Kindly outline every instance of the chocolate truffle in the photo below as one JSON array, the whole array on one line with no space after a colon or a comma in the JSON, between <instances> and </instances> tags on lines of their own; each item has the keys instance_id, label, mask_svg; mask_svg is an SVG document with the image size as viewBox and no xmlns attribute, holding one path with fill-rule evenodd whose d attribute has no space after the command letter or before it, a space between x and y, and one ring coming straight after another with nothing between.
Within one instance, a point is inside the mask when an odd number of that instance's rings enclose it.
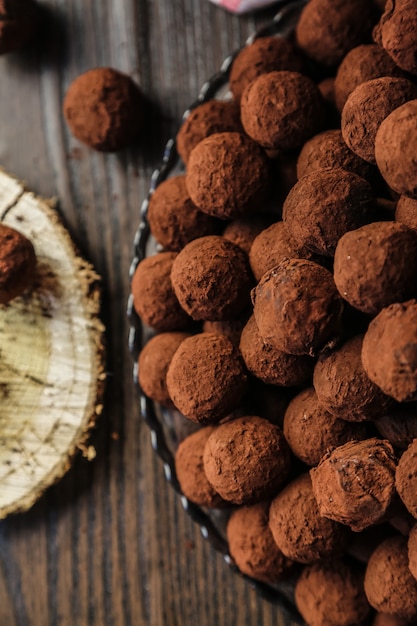
<instances>
[{"instance_id":1,"label":"chocolate truffle","mask_svg":"<svg viewBox=\"0 0 417 626\"><path fill-rule=\"evenodd\" d=\"M40 13L39 6L31 0L0 0L0 12L1 16L0 25L0 54L10 53L20 49L29 41L33 38L37 31L40 23Z\"/></svg>"},{"instance_id":2,"label":"chocolate truffle","mask_svg":"<svg viewBox=\"0 0 417 626\"><path fill-rule=\"evenodd\" d=\"M287 480L291 466L289 449L282 432L278 427L257 416L249 416L236 419L218 426L206 443L203 459L205 472L208 480L216 491L226 500L235 504L252 504L273 497Z\"/></svg>"},{"instance_id":3,"label":"chocolate truffle","mask_svg":"<svg viewBox=\"0 0 417 626\"><path fill-rule=\"evenodd\" d=\"M267 384L276 385L287 387L304 385L311 378L315 361L309 355L293 355L285 353L264 342L260 334L253 315L247 323L242 332L240 342L240 350L247 369L255 376Z\"/></svg>"},{"instance_id":4,"label":"chocolate truffle","mask_svg":"<svg viewBox=\"0 0 417 626\"><path fill-rule=\"evenodd\" d=\"M417 199L409 198L405 196L400 196L395 209L395 220L407 226L417 232Z\"/></svg>"},{"instance_id":5,"label":"chocolate truffle","mask_svg":"<svg viewBox=\"0 0 417 626\"><path fill-rule=\"evenodd\" d=\"M315 366L313 377L313 384L317 394L318 400L324 409L336 417L348 421L359 422L380 417L394 401L384 394L368 377L363 367L361 357L363 338L361 334L348 340L345 344L333 351L321 356Z\"/></svg>"},{"instance_id":6,"label":"chocolate truffle","mask_svg":"<svg viewBox=\"0 0 417 626\"><path fill-rule=\"evenodd\" d=\"M179 445L175 454L175 465L176 475L181 488L182 493L191 501L201 506L209 508L221 507L225 503L222 499L215 491L209 483L205 475L203 463L203 453L207 440L214 430L214 427L206 427L198 430L185 438Z\"/></svg>"},{"instance_id":7,"label":"chocolate truffle","mask_svg":"<svg viewBox=\"0 0 417 626\"><path fill-rule=\"evenodd\" d=\"M395 457L391 444L387 441L372 438L357 442L349 442L337 448L323 458L319 465L310 471L314 492L321 515L350 526L354 531L360 531L383 520L386 516L395 495Z\"/></svg>"},{"instance_id":8,"label":"chocolate truffle","mask_svg":"<svg viewBox=\"0 0 417 626\"><path fill-rule=\"evenodd\" d=\"M315 564L305 568L295 586L295 600L297 607L308 626L359 626L363 624L371 611L363 589L363 574L357 567L340 560L335 560L325 563Z\"/></svg>"},{"instance_id":9,"label":"chocolate truffle","mask_svg":"<svg viewBox=\"0 0 417 626\"><path fill-rule=\"evenodd\" d=\"M408 567L407 544L407 538L400 536L395 536L385 540L378 546L369 559L365 575L364 587L367 598L372 607L381 612L390 614L404 619L413 620L417 617L417 582L413 577Z\"/></svg>"},{"instance_id":10,"label":"chocolate truffle","mask_svg":"<svg viewBox=\"0 0 417 626\"><path fill-rule=\"evenodd\" d=\"M63 112L67 123L73 135L82 142L93 149L106 152L113 152L124 148L134 140L141 130L143 125L143 119L144 99L138 87L129 76L109 67L100 67L88 71L79 76L71 83L66 94L63 105Z\"/></svg>"},{"instance_id":11,"label":"chocolate truffle","mask_svg":"<svg viewBox=\"0 0 417 626\"><path fill-rule=\"evenodd\" d=\"M21 295L25 291L32 286L35 279L36 265L36 257L34 248L30 240L21 233L14 229L3 224L0 224L0 304L6 304L14 298Z\"/></svg>"},{"instance_id":12,"label":"chocolate truffle","mask_svg":"<svg viewBox=\"0 0 417 626\"><path fill-rule=\"evenodd\" d=\"M223 232L223 236L230 241L238 245L248 254L255 239L271 222L267 218L255 217L242 217L244 218L235 219L227 225Z\"/></svg>"},{"instance_id":13,"label":"chocolate truffle","mask_svg":"<svg viewBox=\"0 0 417 626\"><path fill-rule=\"evenodd\" d=\"M281 37L271 36L257 38L253 43L242 48L235 58L230 71L229 83L232 94L236 101L240 100L243 91L246 86L262 74L268 73L274 71L280 71L284 70L289 71L302 72L304 64L300 54L296 49L293 43L287 38Z\"/></svg>"},{"instance_id":14,"label":"chocolate truffle","mask_svg":"<svg viewBox=\"0 0 417 626\"><path fill-rule=\"evenodd\" d=\"M378 25L379 42L398 66L410 73L417 74L417 43L416 39L417 21L416 5L414 0L391 0L386 3L385 10Z\"/></svg>"},{"instance_id":15,"label":"chocolate truffle","mask_svg":"<svg viewBox=\"0 0 417 626\"><path fill-rule=\"evenodd\" d=\"M211 100L199 105L191 111L184 121L178 132L176 139L177 150L184 163L187 164L191 152L197 145L200 141L213 134L221 132L242 132L242 126L240 120L240 109L237 103L229 101Z\"/></svg>"},{"instance_id":16,"label":"chocolate truffle","mask_svg":"<svg viewBox=\"0 0 417 626\"><path fill-rule=\"evenodd\" d=\"M389 440L394 447L404 450L411 444L413 440L417 438L417 403L407 403L405 404L396 404L375 421L375 425L382 438Z\"/></svg>"},{"instance_id":17,"label":"chocolate truffle","mask_svg":"<svg viewBox=\"0 0 417 626\"><path fill-rule=\"evenodd\" d=\"M191 319L181 307L172 288L170 276L173 263L177 255L173 252L162 252L142 260L137 267L131 282L131 291L135 310L145 324L160 332L185 329L190 325Z\"/></svg>"},{"instance_id":18,"label":"chocolate truffle","mask_svg":"<svg viewBox=\"0 0 417 626\"><path fill-rule=\"evenodd\" d=\"M383 121L378 131L375 141L375 156L377 164L384 179L395 192L412 198L417 199L417 161L415 157L417 142L417 99L408 102L397 108Z\"/></svg>"},{"instance_id":19,"label":"chocolate truffle","mask_svg":"<svg viewBox=\"0 0 417 626\"><path fill-rule=\"evenodd\" d=\"M409 568L414 578L417 580L417 524L413 526L410 532L408 540L408 552Z\"/></svg>"},{"instance_id":20,"label":"chocolate truffle","mask_svg":"<svg viewBox=\"0 0 417 626\"><path fill-rule=\"evenodd\" d=\"M339 239L344 234L373 220L375 216L375 202L371 188L368 182L356 174L337 167L320 169L302 177L289 193L283 205L283 219L295 240L300 247L306 247L319 254L333 256Z\"/></svg>"},{"instance_id":21,"label":"chocolate truffle","mask_svg":"<svg viewBox=\"0 0 417 626\"><path fill-rule=\"evenodd\" d=\"M337 108L342 111L346 101L350 94L354 91L356 87L365 82L378 78L386 76L397 77L404 77L405 73L397 66L386 52L379 45L373 44L364 44L352 49L345 57L338 68L335 80L335 99Z\"/></svg>"},{"instance_id":22,"label":"chocolate truffle","mask_svg":"<svg viewBox=\"0 0 417 626\"><path fill-rule=\"evenodd\" d=\"M189 333L173 332L168 332L153 336L143 348L139 356L138 363L138 377L139 383L144 393L150 398L166 406L173 406L166 385L166 376L169 365L175 352L184 339L188 337Z\"/></svg>"},{"instance_id":23,"label":"chocolate truffle","mask_svg":"<svg viewBox=\"0 0 417 626\"><path fill-rule=\"evenodd\" d=\"M411 626L410 621L385 613L378 613L375 617L374 621L372 622L372 626Z\"/></svg>"},{"instance_id":24,"label":"chocolate truffle","mask_svg":"<svg viewBox=\"0 0 417 626\"><path fill-rule=\"evenodd\" d=\"M321 94L323 98L331 107L335 107L335 90L334 92L335 84L335 77L327 77L318 83L318 87Z\"/></svg>"},{"instance_id":25,"label":"chocolate truffle","mask_svg":"<svg viewBox=\"0 0 417 626\"><path fill-rule=\"evenodd\" d=\"M225 336L209 333L200 333L183 341L171 360L166 379L169 394L174 404L183 415L193 421L205 424L215 423L236 409L244 393L247 379L242 360L238 350Z\"/></svg>"},{"instance_id":26,"label":"chocolate truffle","mask_svg":"<svg viewBox=\"0 0 417 626\"><path fill-rule=\"evenodd\" d=\"M291 354L307 354L314 356L327 346L334 345L339 336L341 316L343 311L343 302L338 294L330 272L314 262L302 259L288 259L264 275L256 288L252 290L252 298L256 322L261 336L265 342L284 352Z\"/></svg>"},{"instance_id":27,"label":"chocolate truffle","mask_svg":"<svg viewBox=\"0 0 417 626\"><path fill-rule=\"evenodd\" d=\"M174 291L182 307L193 319L215 321L239 317L249 304L250 289L253 283L247 256L240 247L224 238L219 236L207 236L195 240L186 245L173 262L171 274L171 280Z\"/></svg>"},{"instance_id":28,"label":"chocolate truffle","mask_svg":"<svg viewBox=\"0 0 417 626\"><path fill-rule=\"evenodd\" d=\"M227 524L227 536L230 554L241 572L266 583L274 583L284 578L292 568L293 563L283 555L275 543L268 525L269 502L263 502L252 505L240 507L233 512Z\"/></svg>"},{"instance_id":29,"label":"chocolate truffle","mask_svg":"<svg viewBox=\"0 0 417 626\"><path fill-rule=\"evenodd\" d=\"M235 346L239 347L240 339L242 331L247 322L248 316L247 314L235 320L211 321L205 321L203 324L203 331L206 332L219 334L223 335L232 342Z\"/></svg>"},{"instance_id":30,"label":"chocolate truffle","mask_svg":"<svg viewBox=\"0 0 417 626\"><path fill-rule=\"evenodd\" d=\"M186 182L188 192L194 203L204 212L222 219L235 219L249 213L263 205L269 193L269 176L267 160L262 150L254 141L242 134L234 132L215 133L203 140L195 147L190 156L187 169Z\"/></svg>"},{"instance_id":31,"label":"chocolate truffle","mask_svg":"<svg viewBox=\"0 0 417 626\"><path fill-rule=\"evenodd\" d=\"M402 455L398 464L396 474L396 487L399 495L402 501L411 515L417 519L417 500L416 496L417 490L417 439L413 440L413 441Z\"/></svg>"},{"instance_id":32,"label":"chocolate truffle","mask_svg":"<svg viewBox=\"0 0 417 626\"><path fill-rule=\"evenodd\" d=\"M341 296L353 306L363 312L372 315L379 313L383 308L395 302L401 302L417 296L416 274L417 270L417 233L398 222L375 222L346 233L339 240L336 248L334 262L334 281Z\"/></svg>"},{"instance_id":33,"label":"chocolate truffle","mask_svg":"<svg viewBox=\"0 0 417 626\"><path fill-rule=\"evenodd\" d=\"M372 320L365 335L362 350L362 362L365 370L370 379L381 388L383 392L399 402L407 402L417 400L417 300L411 300L404 303L395 303L385 308Z\"/></svg>"},{"instance_id":34,"label":"chocolate truffle","mask_svg":"<svg viewBox=\"0 0 417 626\"><path fill-rule=\"evenodd\" d=\"M408 101L417 98L417 86L405 78L381 77L360 84L349 96L343 108L341 120L341 126L343 138L352 151L366 161L375 164L375 137L382 122L395 109Z\"/></svg>"},{"instance_id":35,"label":"chocolate truffle","mask_svg":"<svg viewBox=\"0 0 417 626\"><path fill-rule=\"evenodd\" d=\"M264 74L248 85L243 92L241 102L241 118L243 126L247 134L264 148L282 150L288 150L300 147L305 141L323 128L324 103L317 87L311 79L297 72L280 71Z\"/></svg>"},{"instance_id":36,"label":"chocolate truffle","mask_svg":"<svg viewBox=\"0 0 417 626\"><path fill-rule=\"evenodd\" d=\"M269 526L276 544L285 555L295 561L306 564L310 564L342 553L347 542L348 532L346 527L333 521L320 516L313 492L310 478L308 474L303 474L290 482L272 501L269 514Z\"/></svg>"},{"instance_id":37,"label":"chocolate truffle","mask_svg":"<svg viewBox=\"0 0 417 626\"><path fill-rule=\"evenodd\" d=\"M285 437L294 455L309 466L316 466L327 452L349 441L365 439L367 435L366 425L350 423L337 418L332 415L321 406L318 398L313 388L308 388L299 393L289 404L285 413L283 427Z\"/></svg>"},{"instance_id":38,"label":"chocolate truffle","mask_svg":"<svg viewBox=\"0 0 417 626\"><path fill-rule=\"evenodd\" d=\"M296 40L299 47L312 59L325 66L334 66L340 63L343 58L351 49L364 42L370 37L373 23L373 14L371 3L365 3L361 0L351 0L347 2L343 0L311 0L302 11L296 27Z\"/></svg>"},{"instance_id":39,"label":"chocolate truffle","mask_svg":"<svg viewBox=\"0 0 417 626\"><path fill-rule=\"evenodd\" d=\"M169 179L159 184L150 198L147 217L151 231L157 242L167 250L179 251L189 242L199 237L216 234L220 231L221 222L215 218L200 211L194 204L188 194L185 182L185 176L181 175Z\"/></svg>"}]
</instances>

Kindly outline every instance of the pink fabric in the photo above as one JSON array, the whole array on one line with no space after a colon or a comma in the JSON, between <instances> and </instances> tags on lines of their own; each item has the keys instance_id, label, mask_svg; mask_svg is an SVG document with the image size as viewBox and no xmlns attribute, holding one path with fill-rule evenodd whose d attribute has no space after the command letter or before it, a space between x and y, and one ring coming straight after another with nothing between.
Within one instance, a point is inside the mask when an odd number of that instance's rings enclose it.
<instances>
[{"instance_id":1,"label":"pink fabric","mask_svg":"<svg viewBox=\"0 0 417 626\"><path fill-rule=\"evenodd\" d=\"M255 10L273 4L275 0L210 0L218 5L223 7L232 12L239 14Z\"/></svg>"}]
</instances>

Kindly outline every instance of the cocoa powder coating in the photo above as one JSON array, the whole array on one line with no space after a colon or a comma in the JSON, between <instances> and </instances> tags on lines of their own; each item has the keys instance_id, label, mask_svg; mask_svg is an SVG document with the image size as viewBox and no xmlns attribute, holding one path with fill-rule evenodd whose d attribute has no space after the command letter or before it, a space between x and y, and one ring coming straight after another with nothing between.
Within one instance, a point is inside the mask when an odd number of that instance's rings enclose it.
<instances>
[{"instance_id":1,"label":"cocoa powder coating","mask_svg":"<svg viewBox=\"0 0 417 626\"><path fill-rule=\"evenodd\" d=\"M396 404L375 421L375 425L382 438L389 440L392 445L400 450L404 450L411 444L413 440L417 438L417 403L407 403L405 404Z\"/></svg>"},{"instance_id":2,"label":"cocoa powder coating","mask_svg":"<svg viewBox=\"0 0 417 626\"><path fill-rule=\"evenodd\" d=\"M0 304L6 304L14 298L20 295L30 287L31 287L35 279L36 265L36 257L34 247L30 240L21 233L10 227L0 223Z\"/></svg>"},{"instance_id":3,"label":"cocoa powder coating","mask_svg":"<svg viewBox=\"0 0 417 626\"><path fill-rule=\"evenodd\" d=\"M417 580L417 524L412 527L412 528L409 534L408 542L407 546L408 552L409 569L414 578Z\"/></svg>"},{"instance_id":4,"label":"cocoa powder coating","mask_svg":"<svg viewBox=\"0 0 417 626\"><path fill-rule=\"evenodd\" d=\"M416 499L417 481L417 439L413 440L413 441L402 455L398 464L396 472L396 487L399 495L402 501L411 515L417 519L417 503Z\"/></svg>"},{"instance_id":5,"label":"cocoa powder coating","mask_svg":"<svg viewBox=\"0 0 417 626\"><path fill-rule=\"evenodd\" d=\"M205 321L203 324L203 331L206 332L219 334L223 335L233 343L237 347L239 347L240 339L242 331L247 322L248 316L246 313L242 316L235 320L211 321Z\"/></svg>"},{"instance_id":6,"label":"cocoa powder coating","mask_svg":"<svg viewBox=\"0 0 417 626\"><path fill-rule=\"evenodd\" d=\"M395 212L395 220L399 222L416 231L417 231L417 199L409 198L405 196L400 196L396 205Z\"/></svg>"},{"instance_id":7,"label":"cocoa powder coating","mask_svg":"<svg viewBox=\"0 0 417 626\"><path fill-rule=\"evenodd\" d=\"M1 17L0 24L0 54L3 54L17 51L27 44L37 33L40 23L40 13L39 6L33 0L0 0L0 13Z\"/></svg>"},{"instance_id":8,"label":"cocoa powder coating","mask_svg":"<svg viewBox=\"0 0 417 626\"><path fill-rule=\"evenodd\" d=\"M243 251L249 254L251 248L254 240L263 230L269 226L271 220L261 217L243 217L234 220L227 225L223 232L223 236L230 241L241 247Z\"/></svg>"},{"instance_id":9,"label":"cocoa powder coating","mask_svg":"<svg viewBox=\"0 0 417 626\"><path fill-rule=\"evenodd\" d=\"M387 0L385 7L385 11L381 17L378 27L378 38L380 43L398 66L410 73L417 74L417 44L416 40L417 22L417 16L415 0Z\"/></svg>"}]
</instances>

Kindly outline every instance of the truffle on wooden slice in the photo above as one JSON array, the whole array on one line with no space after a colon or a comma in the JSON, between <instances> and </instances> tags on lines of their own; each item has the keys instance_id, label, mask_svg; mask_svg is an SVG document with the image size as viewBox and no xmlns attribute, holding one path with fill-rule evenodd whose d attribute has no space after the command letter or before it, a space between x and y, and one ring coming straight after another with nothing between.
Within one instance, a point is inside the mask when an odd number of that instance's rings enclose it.
<instances>
[{"instance_id":1,"label":"truffle on wooden slice","mask_svg":"<svg viewBox=\"0 0 417 626\"><path fill-rule=\"evenodd\" d=\"M1 16L0 25L0 54L15 52L23 47L35 37L40 25L40 9L38 4L32 0L0 0L0 12Z\"/></svg>"},{"instance_id":2,"label":"truffle on wooden slice","mask_svg":"<svg viewBox=\"0 0 417 626\"><path fill-rule=\"evenodd\" d=\"M414 439L417 439L417 403L406 403L404 404L396 404L375 421L375 425L382 438L389 440L392 445L400 450L404 450L411 444Z\"/></svg>"},{"instance_id":3,"label":"truffle on wooden slice","mask_svg":"<svg viewBox=\"0 0 417 626\"><path fill-rule=\"evenodd\" d=\"M81 450L88 459L94 459L96 449L88 443L89 434L103 408L102 398L105 375L103 340L104 328L99 318L101 293L98 276L88 262L78 256L69 234L63 226L51 204L27 191L19 181L0 170L0 222L18 231L32 242L37 258L33 287L21 297L16 298L0 309L0 385L3 390L0 426L2 445L0 470L2 487L0 495L0 517L26 510L33 505L47 488L61 478L69 468L76 453Z\"/></svg>"},{"instance_id":4,"label":"truffle on wooden slice","mask_svg":"<svg viewBox=\"0 0 417 626\"><path fill-rule=\"evenodd\" d=\"M262 502L249 506L243 506L236 509L229 518L227 526L227 536L230 554L241 572L266 583L273 583L284 579L289 573L293 566L293 562L285 557L279 549L274 540L268 525L269 502Z\"/></svg>"},{"instance_id":5,"label":"truffle on wooden slice","mask_svg":"<svg viewBox=\"0 0 417 626\"><path fill-rule=\"evenodd\" d=\"M398 0L386 3L385 10L378 25L378 41L399 67L413 74L417 74L417 44L415 34L417 30L417 16L415 0Z\"/></svg>"},{"instance_id":6,"label":"truffle on wooden slice","mask_svg":"<svg viewBox=\"0 0 417 626\"><path fill-rule=\"evenodd\" d=\"M245 391L247 378L239 350L224 336L211 333L200 333L184 340L175 353L169 366L166 379L168 392L175 406L186 417L196 422L206 424L212 424L227 416L238 407Z\"/></svg>"},{"instance_id":7,"label":"truffle on wooden slice","mask_svg":"<svg viewBox=\"0 0 417 626\"><path fill-rule=\"evenodd\" d=\"M381 612L390 614L403 619L414 621L417 617L417 582L412 575L408 567L407 538L400 536L394 536L383 541L372 554L369 560L366 571L364 585L367 598L372 607Z\"/></svg>"},{"instance_id":8,"label":"truffle on wooden slice","mask_svg":"<svg viewBox=\"0 0 417 626\"><path fill-rule=\"evenodd\" d=\"M395 221L399 222L407 226L417 232L417 199L409 198L405 196L400 196L396 205L395 212Z\"/></svg>"},{"instance_id":9,"label":"truffle on wooden slice","mask_svg":"<svg viewBox=\"0 0 417 626\"><path fill-rule=\"evenodd\" d=\"M307 566L303 571L295 586L295 600L297 607L308 626L359 626L365 623L371 609L365 595L363 587L363 573L359 568L341 560L333 560L328 562Z\"/></svg>"},{"instance_id":10,"label":"truffle on wooden slice","mask_svg":"<svg viewBox=\"0 0 417 626\"><path fill-rule=\"evenodd\" d=\"M399 495L402 501L411 515L417 519L417 500L416 496L417 488L417 439L413 440L413 441L402 455L398 464L396 472L396 487Z\"/></svg>"},{"instance_id":11,"label":"truffle on wooden slice","mask_svg":"<svg viewBox=\"0 0 417 626\"><path fill-rule=\"evenodd\" d=\"M204 467L207 478L215 490L226 500L234 504L253 504L273 497L286 481L289 475L291 467L290 451L280 428L257 416L247 416L219 425L207 441L204 452Z\"/></svg>"},{"instance_id":12,"label":"truffle on wooden slice","mask_svg":"<svg viewBox=\"0 0 417 626\"><path fill-rule=\"evenodd\" d=\"M33 285L35 279L36 269L36 257L34 248L32 242L20 232L1 223L0 226L0 304L6 304L16 297L22 294Z\"/></svg>"},{"instance_id":13,"label":"truffle on wooden slice","mask_svg":"<svg viewBox=\"0 0 417 626\"><path fill-rule=\"evenodd\" d=\"M360 531L385 519L395 496L395 455L390 442L374 438L356 442L349 442L335 449L323 458L319 465L310 471L314 494L318 503L320 514L324 516L349 526L355 531Z\"/></svg>"}]
</instances>

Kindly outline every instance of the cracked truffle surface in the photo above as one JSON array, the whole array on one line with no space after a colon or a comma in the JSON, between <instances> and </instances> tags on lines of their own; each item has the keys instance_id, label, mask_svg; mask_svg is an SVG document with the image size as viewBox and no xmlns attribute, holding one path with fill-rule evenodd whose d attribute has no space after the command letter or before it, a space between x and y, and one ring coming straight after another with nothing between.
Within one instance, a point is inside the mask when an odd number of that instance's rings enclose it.
<instances>
[{"instance_id":1,"label":"cracked truffle surface","mask_svg":"<svg viewBox=\"0 0 417 626\"><path fill-rule=\"evenodd\" d=\"M0 223L0 304L6 304L14 298L21 295L27 289L32 285L35 279L36 265L36 257L34 247L30 240L21 233L13 228Z\"/></svg>"},{"instance_id":2,"label":"cracked truffle surface","mask_svg":"<svg viewBox=\"0 0 417 626\"><path fill-rule=\"evenodd\" d=\"M213 434L208 439L204 452L204 466L207 478L215 490L226 500L235 504L252 504L273 497L286 481L289 474L291 465L289 449L282 432L278 427L257 416L250 416L236 419L218 426Z\"/></svg>"},{"instance_id":3,"label":"cracked truffle surface","mask_svg":"<svg viewBox=\"0 0 417 626\"><path fill-rule=\"evenodd\" d=\"M378 27L380 43L398 66L410 73L417 74L417 44L416 40L417 22L417 17L416 8L414 0L389 0L385 6L385 11L381 17Z\"/></svg>"},{"instance_id":4,"label":"cracked truffle surface","mask_svg":"<svg viewBox=\"0 0 417 626\"><path fill-rule=\"evenodd\" d=\"M337 448L323 458L318 466L310 471L314 494L318 503L320 514L324 516L349 526L355 531L360 531L383 520L386 516L395 495L395 456L391 444L387 441L372 438L361 441L349 442Z\"/></svg>"},{"instance_id":5,"label":"cracked truffle surface","mask_svg":"<svg viewBox=\"0 0 417 626\"><path fill-rule=\"evenodd\" d=\"M401 457L396 470L396 487L400 497L410 514L417 519L417 503L416 499L417 485L417 440L414 440L403 454Z\"/></svg>"}]
</instances>

